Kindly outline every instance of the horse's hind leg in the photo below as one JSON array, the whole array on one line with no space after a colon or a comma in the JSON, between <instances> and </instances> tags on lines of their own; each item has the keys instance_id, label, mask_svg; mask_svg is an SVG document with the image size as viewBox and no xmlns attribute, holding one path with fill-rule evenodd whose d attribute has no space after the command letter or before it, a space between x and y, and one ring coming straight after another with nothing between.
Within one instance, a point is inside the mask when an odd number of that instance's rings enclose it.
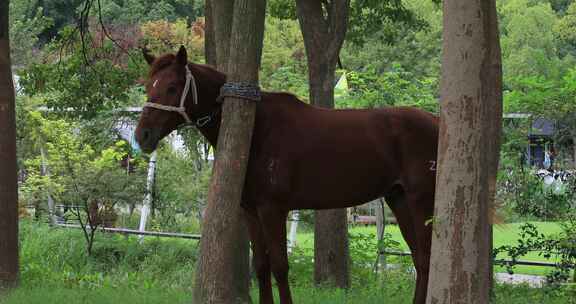
<instances>
[{"instance_id":1,"label":"horse's hind leg","mask_svg":"<svg viewBox=\"0 0 576 304\"><path fill-rule=\"evenodd\" d=\"M287 252L286 222L288 211L280 210L270 205L265 205L260 207L259 205L258 212L260 220L264 228L263 232L266 240L272 271L276 280L277 281L281 304L292 304L292 299L289 286L288 277L289 266Z\"/></svg>"},{"instance_id":2,"label":"horse's hind leg","mask_svg":"<svg viewBox=\"0 0 576 304\"><path fill-rule=\"evenodd\" d=\"M256 210L246 210L245 213L247 220L247 224L250 235L253 254L253 265L259 284L259 303L264 304L273 304L273 296L271 282L271 275L270 260L267 253L266 242L260 221L256 212Z\"/></svg>"},{"instance_id":3,"label":"horse's hind leg","mask_svg":"<svg viewBox=\"0 0 576 304\"><path fill-rule=\"evenodd\" d=\"M426 221L430 220L433 215L433 209L434 195L432 194L427 195L421 194L413 195L407 195L406 203L412 216L416 239L416 245L415 264L417 272L417 279L414 303L425 303L427 293L429 272L431 248L432 224L426 225Z\"/></svg>"},{"instance_id":4,"label":"horse's hind leg","mask_svg":"<svg viewBox=\"0 0 576 304\"><path fill-rule=\"evenodd\" d=\"M420 266L422 263L422 254L419 245L416 227L413 216L411 212L410 207L407 203L406 197L404 193L401 189L394 189L396 190L386 195L385 198L387 203L397 220L401 232L411 251L413 260L417 273L415 293L413 303L417 304L421 304L425 303L426 293L426 288L428 273Z\"/></svg>"}]
</instances>

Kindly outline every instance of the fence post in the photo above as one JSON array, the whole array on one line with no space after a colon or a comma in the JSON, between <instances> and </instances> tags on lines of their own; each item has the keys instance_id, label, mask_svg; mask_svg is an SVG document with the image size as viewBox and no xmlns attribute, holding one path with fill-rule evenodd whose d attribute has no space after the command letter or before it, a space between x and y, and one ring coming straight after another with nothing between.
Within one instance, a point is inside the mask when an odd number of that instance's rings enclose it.
<instances>
[{"instance_id":1,"label":"fence post","mask_svg":"<svg viewBox=\"0 0 576 304\"><path fill-rule=\"evenodd\" d=\"M385 229L386 221L386 217L384 207L384 199L379 199L377 204L376 211L377 236L378 240L378 247L380 247L380 244L384 238ZM385 270L386 266L386 256L384 252L378 248L378 260L377 258L376 272L380 269Z\"/></svg>"}]
</instances>

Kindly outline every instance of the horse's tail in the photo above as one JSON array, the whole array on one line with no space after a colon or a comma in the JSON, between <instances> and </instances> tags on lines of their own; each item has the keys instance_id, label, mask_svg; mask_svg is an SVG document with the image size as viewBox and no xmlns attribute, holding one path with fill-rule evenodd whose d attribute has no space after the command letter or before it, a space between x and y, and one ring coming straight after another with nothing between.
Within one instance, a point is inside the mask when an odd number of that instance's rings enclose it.
<instances>
[{"instance_id":1,"label":"horse's tail","mask_svg":"<svg viewBox=\"0 0 576 304\"><path fill-rule=\"evenodd\" d=\"M497 193L496 188L497 187L496 174L489 184L489 198L493 198L489 211L489 222L494 225L502 227L505 223L504 216L500 215L497 210L500 210L503 204L502 201L498 200L496 194Z\"/></svg>"},{"instance_id":2,"label":"horse's tail","mask_svg":"<svg viewBox=\"0 0 576 304\"><path fill-rule=\"evenodd\" d=\"M498 200L495 198L493 203L489 211L489 219L491 224L496 225L501 227L505 225L505 223L504 216L498 213L498 210L501 210L502 202Z\"/></svg>"}]
</instances>

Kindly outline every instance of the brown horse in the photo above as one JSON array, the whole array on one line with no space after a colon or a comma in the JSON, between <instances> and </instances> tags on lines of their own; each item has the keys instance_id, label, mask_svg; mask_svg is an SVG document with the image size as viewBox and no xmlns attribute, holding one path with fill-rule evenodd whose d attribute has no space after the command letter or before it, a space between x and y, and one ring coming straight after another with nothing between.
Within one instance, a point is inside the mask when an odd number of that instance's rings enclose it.
<instances>
[{"instance_id":1,"label":"brown horse","mask_svg":"<svg viewBox=\"0 0 576 304\"><path fill-rule=\"evenodd\" d=\"M397 218L401 231L411 250L417 274L414 303L424 303L426 298L431 240L431 226L424 223L432 217L435 185L435 166L437 151L438 121L435 116L414 108L394 108L351 110L333 110L318 108L304 103L291 94L265 92L258 103L242 204L245 211L252 244L255 269L259 283L260 303L272 303L271 272L278 283L281 304L292 303L288 280L288 263L286 247L286 219L289 211L296 209L329 209L350 207L384 197ZM193 123L212 145L216 145L219 130L221 105L217 100L220 88L226 81L225 75L208 66L188 63L185 49L181 48L176 55L170 54L157 58L145 53L145 58L151 66L146 88L149 99L144 108L136 132L136 137L144 152L153 151L161 139L184 123Z\"/></svg>"}]
</instances>

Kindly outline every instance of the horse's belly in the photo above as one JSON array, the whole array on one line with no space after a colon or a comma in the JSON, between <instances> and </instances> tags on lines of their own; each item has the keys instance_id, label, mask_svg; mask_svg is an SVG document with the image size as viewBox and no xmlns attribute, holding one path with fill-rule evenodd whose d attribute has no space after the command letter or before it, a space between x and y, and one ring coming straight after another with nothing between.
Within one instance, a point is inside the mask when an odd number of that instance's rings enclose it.
<instances>
[{"instance_id":1,"label":"horse's belly","mask_svg":"<svg viewBox=\"0 0 576 304\"><path fill-rule=\"evenodd\" d=\"M326 209L347 207L368 202L382 196L398 178L398 170L392 166L388 166L381 164L368 164L359 160L355 162L336 165L329 162L319 162L306 168L301 168L293 177L291 190L289 194L290 204L295 209Z\"/></svg>"}]
</instances>

